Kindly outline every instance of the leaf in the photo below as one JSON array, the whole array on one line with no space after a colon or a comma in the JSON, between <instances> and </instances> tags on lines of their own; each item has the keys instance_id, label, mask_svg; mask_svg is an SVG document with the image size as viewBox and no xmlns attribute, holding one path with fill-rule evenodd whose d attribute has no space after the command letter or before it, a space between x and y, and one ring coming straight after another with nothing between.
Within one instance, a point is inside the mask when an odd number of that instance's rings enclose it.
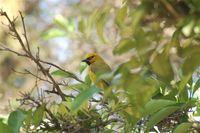
<instances>
[{"instance_id":1,"label":"leaf","mask_svg":"<svg viewBox=\"0 0 200 133\"><path fill-rule=\"evenodd\" d=\"M198 90L200 87L200 79L198 79L195 84L194 86L193 93L195 93L197 89Z\"/></svg>"},{"instance_id":2,"label":"leaf","mask_svg":"<svg viewBox=\"0 0 200 133\"><path fill-rule=\"evenodd\" d=\"M81 62L80 67L80 74L82 74L82 73L86 68L88 66L87 63L83 62Z\"/></svg>"},{"instance_id":3,"label":"leaf","mask_svg":"<svg viewBox=\"0 0 200 133\"><path fill-rule=\"evenodd\" d=\"M85 22L83 18L81 18L78 23L78 30L82 33L84 33L86 26Z\"/></svg>"},{"instance_id":4,"label":"leaf","mask_svg":"<svg viewBox=\"0 0 200 133\"><path fill-rule=\"evenodd\" d=\"M63 28L67 31L69 32L73 32L75 28L75 26L72 20L73 19L68 19L61 15L62 14L57 14L59 15L56 15L54 19L54 23L55 23L62 28Z\"/></svg>"},{"instance_id":5,"label":"leaf","mask_svg":"<svg viewBox=\"0 0 200 133\"><path fill-rule=\"evenodd\" d=\"M68 89L73 89L84 90L88 88L89 88L88 84L82 83L78 83L76 84L72 84L65 87Z\"/></svg>"},{"instance_id":6,"label":"leaf","mask_svg":"<svg viewBox=\"0 0 200 133\"><path fill-rule=\"evenodd\" d=\"M192 74L188 74L188 75L182 77L182 78L179 85L178 96L180 102L187 102L190 95L188 95L188 92L187 85L191 79L192 78Z\"/></svg>"},{"instance_id":7,"label":"leaf","mask_svg":"<svg viewBox=\"0 0 200 133\"><path fill-rule=\"evenodd\" d=\"M185 59L185 60L182 66L183 75L185 75L192 74L199 65L200 67L200 59L199 61L200 55L200 45L197 45L191 46L190 45L184 48L180 49L179 50L178 52L179 56L180 56Z\"/></svg>"},{"instance_id":8,"label":"leaf","mask_svg":"<svg viewBox=\"0 0 200 133\"><path fill-rule=\"evenodd\" d=\"M170 45L167 46L168 50L169 49L175 46L179 46L179 37L181 34L181 30L179 28L175 31L174 32L172 36L172 39Z\"/></svg>"},{"instance_id":9,"label":"leaf","mask_svg":"<svg viewBox=\"0 0 200 133\"><path fill-rule=\"evenodd\" d=\"M126 91L128 98L129 102L134 105L134 110L138 110L137 109L141 110L151 98L155 91L156 90L155 85L155 81L149 77L144 77L138 74L134 74L130 73L123 76L126 76L121 78L124 80L123 87ZM140 111L133 111L138 113L134 115L136 116L134 117L140 117L142 112Z\"/></svg>"},{"instance_id":10,"label":"leaf","mask_svg":"<svg viewBox=\"0 0 200 133\"><path fill-rule=\"evenodd\" d=\"M106 43L106 40L104 32L106 20L107 14L108 16L109 8L105 8L105 9L102 10L104 11L101 11L98 18L97 17L96 26L96 30L98 35L103 43Z\"/></svg>"},{"instance_id":11,"label":"leaf","mask_svg":"<svg viewBox=\"0 0 200 133\"><path fill-rule=\"evenodd\" d=\"M27 115L24 113L25 112L19 109L17 109L17 110L12 112L9 116L8 121L8 125L11 129L13 132L14 133L19 133L20 128L23 123L23 122L25 119Z\"/></svg>"},{"instance_id":12,"label":"leaf","mask_svg":"<svg viewBox=\"0 0 200 133\"><path fill-rule=\"evenodd\" d=\"M65 36L66 32L65 34L65 31L62 30L57 28L53 28L48 30L42 34L42 38L45 40L48 40L53 38Z\"/></svg>"},{"instance_id":13,"label":"leaf","mask_svg":"<svg viewBox=\"0 0 200 133\"><path fill-rule=\"evenodd\" d=\"M71 111L75 112L73 111L77 111L84 102L93 96L93 94L97 93L101 90L95 86L92 86L88 89L84 90L78 94L74 100L71 104L71 109L70 107Z\"/></svg>"},{"instance_id":14,"label":"leaf","mask_svg":"<svg viewBox=\"0 0 200 133\"><path fill-rule=\"evenodd\" d=\"M164 108L151 116L149 119L149 121L147 123L147 127L146 132L147 132L155 125L167 117L174 112L180 108L179 106L171 106Z\"/></svg>"},{"instance_id":15,"label":"leaf","mask_svg":"<svg viewBox=\"0 0 200 133\"><path fill-rule=\"evenodd\" d=\"M86 75L84 80L85 84L90 85L91 85L92 82L89 75Z\"/></svg>"},{"instance_id":16,"label":"leaf","mask_svg":"<svg viewBox=\"0 0 200 133\"><path fill-rule=\"evenodd\" d=\"M159 99L154 99L156 100L152 100L150 101L146 104L144 110L145 108L145 115L149 115L154 113L167 106L172 105L178 103L176 102L171 100Z\"/></svg>"},{"instance_id":17,"label":"leaf","mask_svg":"<svg viewBox=\"0 0 200 133\"><path fill-rule=\"evenodd\" d=\"M127 62L123 63L122 65L130 70L131 69L137 68L140 67L141 63L141 62L138 58L134 56L135 57L131 57L131 59Z\"/></svg>"},{"instance_id":18,"label":"leaf","mask_svg":"<svg viewBox=\"0 0 200 133\"><path fill-rule=\"evenodd\" d=\"M96 24L96 19L99 14L99 9L97 9L93 11L91 15L90 15L86 24L87 25L86 30L86 38L89 38L91 35L91 33L93 29L95 22Z\"/></svg>"},{"instance_id":19,"label":"leaf","mask_svg":"<svg viewBox=\"0 0 200 133\"><path fill-rule=\"evenodd\" d=\"M134 46L134 42L130 39L121 39L117 46L114 48L113 52L115 55L118 54L120 55L128 51L133 48L134 48L135 44Z\"/></svg>"},{"instance_id":20,"label":"leaf","mask_svg":"<svg viewBox=\"0 0 200 133\"><path fill-rule=\"evenodd\" d=\"M191 17L189 23L186 24L188 25L185 25L182 29L183 34L187 37L189 37L191 34L193 30L194 24L195 26L195 22L194 18Z\"/></svg>"},{"instance_id":21,"label":"leaf","mask_svg":"<svg viewBox=\"0 0 200 133\"><path fill-rule=\"evenodd\" d=\"M65 29L69 28L67 26L69 22L68 21L65 17L60 14L57 14L54 18L54 23L58 25L63 28L67 28Z\"/></svg>"},{"instance_id":22,"label":"leaf","mask_svg":"<svg viewBox=\"0 0 200 133\"><path fill-rule=\"evenodd\" d=\"M13 133L11 127L10 127L2 122L1 120L0 122L0 132L3 133Z\"/></svg>"},{"instance_id":23,"label":"leaf","mask_svg":"<svg viewBox=\"0 0 200 133\"><path fill-rule=\"evenodd\" d=\"M58 69L60 70L56 70L51 73L53 75L62 77L66 78L70 77L74 77L74 74L70 73L72 72L65 71Z\"/></svg>"},{"instance_id":24,"label":"leaf","mask_svg":"<svg viewBox=\"0 0 200 133\"><path fill-rule=\"evenodd\" d=\"M32 119L32 110L31 108L28 112L27 110L27 116L25 120L25 124L27 129L30 127Z\"/></svg>"},{"instance_id":25,"label":"leaf","mask_svg":"<svg viewBox=\"0 0 200 133\"><path fill-rule=\"evenodd\" d=\"M59 114L63 116L67 114L68 113L68 109L67 111L66 106L67 106L65 102L61 102L58 106L58 112L57 110L56 114Z\"/></svg>"},{"instance_id":26,"label":"leaf","mask_svg":"<svg viewBox=\"0 0 200 133\"><path fill-rule=\"evenodd\" d=\"M200 53L200 46L198 45L194 45L196 46L188 46L181 49L179 49L178 53L179 51L179 56L183 57L184 58L189 57L196 53Z\"/></svg>"},{"instance_id":27,"label":"leaf","mask_svg":"<svg viewBox=\"0 0 200 133\"><path fill-rule=\"evenodd\" d=\"M43 104L41 106L36 109L33 115L33 123L35 126L35 127L39 126L39 125L42 120L44 115L45 107L47 105Z\"/></svg>"},{"instance_id":28,"label":"leaf","mask_svg":"<svg viewBox=\"0 0 200 133\"><path fill-rule=\"evenodd\" d=\"M190 73L189 75L183 76L180 82L179 87L179 92L183 91L184 90L186 86L189 81L190 79L191 81L192 75Z\"/></svg>"},{"instance_id":29,"label":"leaf","mask_svg":"<svg viewBox=\"0 0 200 133\"><path fill-rule=\"evenodd\" d=\"M193 54L186 58L186 60L184 61L182 69L183 69L183 74L185 75L192 74L200 65L200 53L193 53Z\"/></svg>"},{"instance_id":30,"label":"leaf","mask_svg":"<svg viewBox=\"0 0 200 133\"><path fill-rule=\"evenodd\" d=\"M138 7L134 12L133 11L131 15L132 19L132 28L135 29L136 29L140 21L145 13L146 10L148 5L145 3L144 3L139 6Z\"/></svg>"},{"instance_id":31,"label":"leaf","mask_svg":"<svg viewBox=\"0 0 200 133\"><path fill-rule=\"evenodd\" d=\"M193 124L188 122L186 123L182 123L176 127L174 131L172 132L175 133L188 133L189 131L188 130L192 125Z\"/></svg>"},{"instance_id":32,"label":"leaf","mask_svg":"<svg viewBox=\"0 0 200 133\"><path fill-rule=\"evenodd\" d=\"M125 2L123 6L119 9L116 15L115 20L116 24L120 27L122 27L125 21L125 19L127 15L127 2Z\"/></svg>"},{"instance_id":33,"label":"leaf","mask_svg":"<svg viewBox=\"0 0 200 133\"><path fill-rule=\"evenodd\" d=\"M111 129L106 129L101 133L115 133L115 131Z\"/></svg>"},{"instance_id":34,"label":"leaf","mask_svg":"<svg viewBox=\"0 0 200 133\"><path fill-rule=\"evenodd\" d=\"M164 54L166 53L162 52L161 54L156 55L156 56L151 64L152 68L153 71L162 79L169 82L172 80L173 80L174 76L174 75L171 64L170 65L169 57Z\"/></svg>"}]
</instances>

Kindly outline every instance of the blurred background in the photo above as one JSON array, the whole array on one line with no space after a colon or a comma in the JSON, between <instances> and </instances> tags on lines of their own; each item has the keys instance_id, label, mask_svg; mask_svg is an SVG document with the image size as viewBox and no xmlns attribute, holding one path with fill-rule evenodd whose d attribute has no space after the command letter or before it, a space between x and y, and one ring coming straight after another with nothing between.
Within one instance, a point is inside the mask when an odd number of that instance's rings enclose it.
<instances>
[{"instance_id":1,"label":"blurred background","mask_svg":"<svg viewBox=\"0 0 200 133\"><path fill-rule=\"evenodd\" d=\"M67 70L76 74L80 79L84 78L79 74L80 62L87 53L93 52L97 52L101 54L109 65L114 69L121 63L126 61L131 54L127 52L126 54L118 56L113 56L113 48L118 44L120 39L132 36L132 31L128 26L120 29L120 33L113 21L115 21L116 9L122 8L122 0L0 0L0 8L7 12L10 17L14 17L19 16L19 10L24 14L28 38L31 45L32 52L36 54L39 48L40 58L58 65ZM200 29L199 24L199 20L194 22L195 11L199 12L199 7L195 7L195 4L183 4L181 0L174 1L170 1L179 14L172 14L166 11L168 9L158 0L153 6L152 13L147 13L140 25L144 30L145 33L138 31L135 42L143 44L145 48L151 42L152 46L151 49L158 51L168 43L174 43L170 41L179 24L183 35L181 33L180 41L183 46L188 46L191 44L197 44L199 40ZM20 104L15 100L20 97L20 92L27 92L33 90L35 87L35 79L30 75L19 74L26 69L36 72L37 68L31 61L24 58L18 57L8 52L0 51L0 115L4 116L14 108ZM5 45L17 51L22 51L20 45L8 34L7 20L1 17L0 18L1 23L0 30L0 45ZM133 19L128 18L124 23L130 25L131 21L137 26L144 11L142 10L136 13L132 13ZM176 56L176 50L169 53L173 65L180 64L182 60ZM139 0L132 0L129 6L131 9L135 9L142 2ZM20 32L23 33L21 20L17 18L16 25ZM143 45L137 45L141 53L145 53L147 51L143 51ZM199 71L194 76L194 82L199 78ZM98 8L102 13L99 18L96 18L98 12ZM184 23L178 23L181 17L185 19ZM93 29L95 21L98 21L96 30ZM159 63L155 69L159 70L160 64ZM153 56L150 57L146 55L150 60L151 63ZM120 20L116 20L118 23L119 28L120 26ZM71 80L66 79L66 82L71 82ZM149 38L145 38L148 33ZM135 50L132 50L131 56ZM40 86L45 86L45 84L41 84ZM176 75L177 71L173 70ZM129 47L124 51L128 51ZM194 39L192 33L194 32ZM168 75L166 71L164 74ZM191 12L194 16L190 15ZM102 30L105 25L104 31Z\"/></svg>"},{"instance_id":2,"label":"blurred background","mask_svg":"<svg viewBox=\"0 0 200 133\"><path fill-rule=\"evenodd\" d=\"M101 54L113 69L125 57L113 57L112 53L112 49L116 44L119 39L116 32L116 27L112 23L108 21L106 28L107 38L109 38L109 42L105 42L97 38L95 34L90 36L90 33L95 31L88 31L86 35L80 34L80 30L85 27L78 27L77 25L83 22L83 18L89 15L97 8L106 5L107 8L112 7L117 8L121 6L121 0L110 1L106 0L42 0L0 0L0 8L7 12L11 18L19 16L19 10L24 14L28 37L32 50L36 53L39 46L41 59L49 61L75 73L81 78L79 71L79 65L81 60L85 55L87 53L96 51ZM8 52L0 51L0 115L5 115L20 104L16 102L16 98L20 97L20 92L27 92L33 89L35 84L34 76L19 74L18 72L23 72L25 68L32 71L36 70L36 66L31 61L24 58L20 58ZM12 38L8 33L7 20L0 16L0 21L2 22L0 30L0 43L20 52L21 48L17 41ZM19 18L16 22L17 27L22 35L22 24ZM95 19L91 17L90 20ZM112 22L112 19L108 19Z\"/></svg>"},{"instance_id":3,"label":"blurred background","mask_svg":"<svg viewBox=\"0 0 200 133\"><path fill-rule=\"evenodd\" d=\"M188 122L199 122L196 131L199 132L200 126L200 88L200 28L200 0L0 0L0 8L8 14L10 18L16 19L15 24L21 36L23 36L23 26L18 12L21 11L24 17L28 38L31 47L31 51L35 57L39 56L41 60L51 62L74 74L79 78L89 84L86 74L87 70L80 74L80 63L86 54L92 52L96 52L100 54L111 67L114 71L112 82L109 92L103 91L112 99L110 103L111 112L105 110L97 115L101 119L107 112L112 118L112 111L118 113L124 120L120 130L124 132L123 128L125 123L127 127L127 132L133 130L132 126L138 126L138 132L141 128L141 125L145 126L139 120L149 123L154 120L155 123L146 126L153 128L155 124L162 129L161 132L171 132L178 124ZM52 84L36 80L35 76L23 72L29 71L40 76L46 77L41 74L35 63L27 58L17 56L9 52L0 49L0 123L3 118L7 118L9 113L19 107L21 108L19 99L23 93L31 92L31 96L38 100L51 105L50 99L54 102L52 105L56 105L59 100L51 95L45 95L42 98L42 91L52 89ZM0 46L5 46L13 50L23 54L23 51L17 40L10 34L6 18L1 16L0 19ZM45 64L43 64L50 72L59 84L61 82L67 85L62 87L63 91L78 94L79 91L73 91L74 88L83 89L74 84L76 81L72 78L63 76L57 77L51 73L57 69ZM176 104L180 112L168 111L167 114L162 110L167 110ZM150 106L147 115L143 112L147 104L152 102L154 98L156 102ZM115 94L118 100L115 104L115 98L110 95L111 89L117 92ZM76 101L69 97L70 102L65 105L63 101L62 105L68 107ZM164 100L172 100L173 104L162 105ZM154 104L159 108L154 112L150 111L154 108ZM36 114L40 107L38 104L37 108L34 114ZM93 118L89 124L89 128L93 122ZM80 105L85 100L79 100ZM44 104L43 111L44 113L46 104ZM33 118L31 112L29 119ZM110 129L110 124L105 128ZM71 122L66 116L65 119ZM160 111L165 113L165 117ZM36 129L39 125L35 124ZM97 117L94 115L94 121ZM84 99L87 101L89 97ZM30 104L29 108L33 107ZM74 129L78 128L75 125ZM92 115L91 112L87 113Z\"/></svg>"}]
</instances>

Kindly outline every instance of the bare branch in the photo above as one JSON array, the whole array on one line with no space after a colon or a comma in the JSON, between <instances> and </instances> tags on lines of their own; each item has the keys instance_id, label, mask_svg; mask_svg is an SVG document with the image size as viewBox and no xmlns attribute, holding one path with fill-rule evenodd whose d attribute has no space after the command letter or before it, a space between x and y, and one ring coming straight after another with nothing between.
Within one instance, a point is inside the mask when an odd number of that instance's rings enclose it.
<instances>
[{"instance_id":1,"label":"bare branch","mask_svg":"<svg viewBox=\"0 0 200 133\"><path fill-rule=\"evenodd\" d=\"M28 49L30 49L26 33L26 31L23 17L21 13L20 14L22 21L24 29L24 35L26 40L27 38L27 43L28 51L24 43L15 26L14 21L11 21L11 20L7 14L5 11L4 13L1 9L0 14L1 16L5 16L8 21L10 25L9 26L10 31L12 31L16 37L20 44L23 50L26 54L28 58L32 60L36 64L43 74L43 75L48 77L51 81L53 84L53 89L56 89L58 93L64 102L65 100L65 99L64 95L59 86L59 85L51 75L48 70L47 72L46 70L42 65L39 60L41 59L38 59L32 55L31 51Z\"/></svg>"},{"instance_id":2,"label":"bare branch","mask_svg":"<svg viewBox=\"0 0 200 133\"><path fill-rule=\"evenodd\" d=\"M8 51L13 53L19 56L29 57L25 54L22 54L13 50L9 48L4 46L5 45L0 45L0 51ZM1 42L0 44L2 44Z\"/></svg>"},{"instance_id":3,"label":"bare branch","mask_svg":"<svg viewBox=\"0 0 200 133\"><path fill-rule=\"evenodd\" d=\"M49 65L59 69L59 70L63 70L61 71L68 73L74 77L71 77L78 81L82 83L83 83L85 82L81 80L76 76L72 73L68 71L65 70L57 65L54 64L46 61L40 60L39 61L41 62Z\"/></svg>"},{"instance_id":4,"label":"bare branch","mask_svg":"<svg viewBox=\"0 0 200 133\"><path fill-rule=\"evenodd\" d=\"M26 29L25 25L24 18L21 11L19 11L22 22L24 33L25 34L23 34L26 41L27 46L29 53L30 51L31 53L30 46L27 36Z\"/></svg>"},{"instance_id":5,"label":"bare branch","mask_svg":"<svg viewBox=\"0 0 200 133\"><path fill-rule=\"evenodd\" d=\"M174 17L174 18L179 19L181 16L172 6L167 0L159 0L165 7Z\"/></svg>"}]
</instances>

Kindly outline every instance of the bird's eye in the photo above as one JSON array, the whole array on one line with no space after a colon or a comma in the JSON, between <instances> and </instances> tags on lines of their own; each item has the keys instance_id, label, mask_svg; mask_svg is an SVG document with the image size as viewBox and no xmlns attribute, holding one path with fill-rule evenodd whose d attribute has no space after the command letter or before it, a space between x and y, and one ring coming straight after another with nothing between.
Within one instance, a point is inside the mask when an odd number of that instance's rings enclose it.
<instances>
[{"instance_id":1,"label":"bird's eye","mask_svg":"<svg viewBox=\"0 0 200 133\"><path fill-rule=\"evenodd\" d=\"M95 57L93 56L91 56L86 59L90 60Z\"/></svg>"}]
</instances>

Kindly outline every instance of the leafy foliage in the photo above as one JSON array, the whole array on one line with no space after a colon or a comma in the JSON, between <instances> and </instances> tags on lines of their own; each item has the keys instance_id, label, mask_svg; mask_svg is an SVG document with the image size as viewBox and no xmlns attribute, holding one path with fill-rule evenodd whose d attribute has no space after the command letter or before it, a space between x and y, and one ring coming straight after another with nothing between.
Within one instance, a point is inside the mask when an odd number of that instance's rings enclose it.
<instances>
[{"instance_id":1,"label":"leafy foliage","mask_svg":"<svg viewBox=\"0 0 200 133\"><path fill-rule=\"evenodd\" d=\"M39 100L33 100L30 94L25 100L29 100L36 104L35 109L30 109L26 111L26 115L18 110L11 113L7 125L2 122L0 124L0 130L10 130L11 124L16 133L24 122L23 126L26 130L43 131L89 132L93 131L100 132L129 132L148 132L158 130L161 132L186 132L192 130L198 132L199 128L192 126L195 121L190 121L188 113L192 110L199 117L199 98L196 93L199 88L200 80L194 81L192 76L200 65L200 54L199 35L200 31L198 14L200 3L192 0L174 1L159 1L147 0L139 1L135 4L128 0L123 0L121 8L115 8L111 6L105 5L91 12L89 16L78 16L79 21L77 27L79 33L75 32L76 26L74 23L77 18L70 20L58 15L55 19L56 30L52 29L43 35L44 39L49 39L67 34L72 38L81 34L87 40L93 39L94 30L99 41L108 44L112 42L107 35L106 29L107 23L111 19L112 25L116 28L119 38L119 40L113 50L113 54L118 56L129 55L128 61L123 61L113 72L98 78L110 78L112 83L105 91L92 84L87 75L85 81L80 83L72 82L62 89L71 92L69 96L66 92L65 98L59 103L50 103ZM64 78L78 79L73 73L59 69L50 74ZM81 65L80 72L84 71L86 65ZM35 129L29 129L32 124ZM53 90L52 92L59 95L59 93ZM12 124L13 119L18 122Z\"/></svg>"}]
</instances>

